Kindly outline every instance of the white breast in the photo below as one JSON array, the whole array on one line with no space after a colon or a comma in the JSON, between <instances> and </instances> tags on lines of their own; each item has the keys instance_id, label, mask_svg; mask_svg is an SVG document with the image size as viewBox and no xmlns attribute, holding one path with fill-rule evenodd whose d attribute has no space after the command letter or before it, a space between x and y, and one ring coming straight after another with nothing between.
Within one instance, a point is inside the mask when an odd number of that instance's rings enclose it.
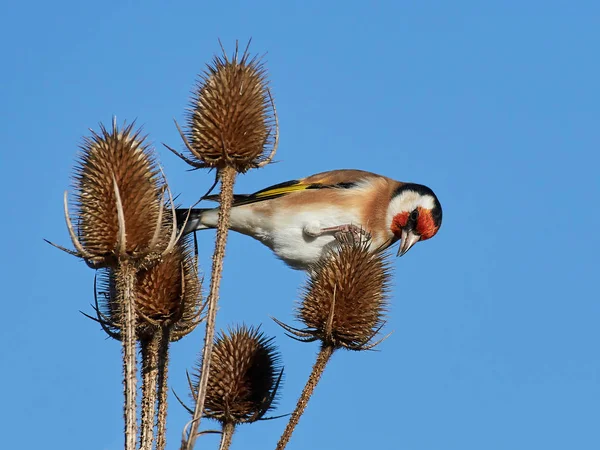
<instances>
[{"instance_id":1,"label":"white breast","mask_svg":"<svg viewBox=\"0 0 600 450\"><path fill-rule=\"evenodd\" d=\"M329 246L335 245L336 241L334 235L330 233L315 237L306 233L305 228L317 229L333 227L346 224L351 224L361 227L360 218L356 210L351 209L347 210L341 208L331 207L314 211L300 211L288 215L278 214L273 219L272 243L264 243L272 248L276 255L293 268L304 269L310 264L315 263Z\"/></svg>"},{"instance_id":2,"label":"white breast","mask_svg":"<svg viewBox=\"0 0 600 450\"><path fill-rule=\"evenodd\" d=\"M329 233L315 237L305 232L306 228L314 230L349 224L365 228L367 224L362 224L357 210L337 207L320 208L316 210L302 209L285 213L275 213L272 217L267 217L248 208L241 207L232 209L231 224L232 229L255 238L273 250L276 255L291 267L302 270L319 259L329 246L337 244L333 233ZM374 241L373 246L378 245Z\"/></svg>"}]
</instances>

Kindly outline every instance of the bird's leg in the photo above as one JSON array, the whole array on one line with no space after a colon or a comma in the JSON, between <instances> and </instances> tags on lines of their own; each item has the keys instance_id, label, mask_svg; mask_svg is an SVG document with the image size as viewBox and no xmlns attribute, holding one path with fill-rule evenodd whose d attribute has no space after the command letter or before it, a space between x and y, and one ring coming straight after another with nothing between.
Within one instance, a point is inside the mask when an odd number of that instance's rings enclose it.
<instances>
[{"instance_id":1,"label":"bird's leg","mask_svg":"<svg viewBox=\"0 0 600 450\"><path fill-rule=\"evenodd\" d=\"M331 227L321 229L322 233L351 233L355 235L359 235L360 234L365 235L369 233L361 227L351 224L342 225Z\"/></svg>"},{"instance_id":2,"label":"bird's leg","mask_svg":"<svg viewBox=\"0 0 600 450\"><path fill-rule=\"evenodd\" d=\"M370 234L363 228L352 224L346 224L337 226L322 228L316 223L312 223L304 226L304 233L311 237L317 237L326 234L333 234L337 240L342 240L346 236L351 235L354 239L358 239L360 237L370 238Z\"/></svg>"},{"instance_id":3,"label":"bird's leg","mask_svg":"<svg viewBox=\"0 0 600 450\"><path fill-rule=\"evenodd\" d=\"M325 229L326 231L333 232L336 240L342 243L350 241L359 244L366 240L370 239L370 234L365 230L361 227L352 224L348 224L335 227L332 227Z\"/></svg>"},{"instance_id":4,"label":"bird's leg","mask_svg":"<svg viewBox=\"0 0 600 450\"><path fill-rule=\"evenodd\" d=\"M322 229L319 222L312 222L307 224L303 227L303 231L308 237L315 238L321 236L323 233Z\"/></svg>"}]
</instances>

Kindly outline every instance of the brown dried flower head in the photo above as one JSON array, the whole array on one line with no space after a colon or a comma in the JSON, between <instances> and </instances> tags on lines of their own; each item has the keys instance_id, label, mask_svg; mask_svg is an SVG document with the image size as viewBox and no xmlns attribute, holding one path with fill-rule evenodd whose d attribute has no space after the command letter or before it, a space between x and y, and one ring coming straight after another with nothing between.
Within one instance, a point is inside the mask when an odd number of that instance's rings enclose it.
<instances>
[{"instance_id":1,"label":"brown dried flower head","mask_svg":"<svg viewBox=\"0 0 600 450\"><path fill-rule=\"evenodd\" d=\"M266 69L258 57L251 58L247 50L239 57L237 48L231 60L224 51L222 56L217 56L200 77L189 112L187 137L188 149L192 154L191 162L198 167L211 167L221 168L229 166L240 172L244 172L272 157L277 147L277 122L276 115L268 87Z\"/></svg>"},{"instance_id":2,"label":"brown dried flower head","mask_svg":"<svg viewBox=\"0 0 600 450\"><path fill-rule=\"evenodd\" d=\"M190 333L200 321L202 301L201 286L196 267L196 259L191 248L189 237L179 239L172 252L168 253L158 263L138 271L135 288L136 295L135 302L139 319L136 325L137 338L141 340L149 339L159 327L171 327L170 340L175 341ZM112 268L101 271L99 295L101 299L96 307L98 315L96 320L100 321L110 335L119 339L122 320L121 305L116 292L116 279Z\"/></svg>"},{"instance_id":3,"label":"brown dried flower head","mask_svg":"<svg viewBox=\"0 0 600 450\"><path fill-rule=\"evenodd\" d=\"M273 406L283 371L280 365L280 356L276 350L272 338L268 338L257 328L241 326L217 336L212 356L204 416L229 424L249 423L261 419ZM196 382L192 392L196 392L200 373L196 373Z\"/></svg>"},{"instance_id":4,"label":"brown dried flower head","mask_svg":"<svg viewBox=\"0 0 600 450\"><path fill-rule=\"evenodd\" d=\"M115 265L119 256L142 257L153 251L159 251L160 244L165 247L168 239L162 239L165 228L162 201L164 181L149 149L139 131L133 131L133 123L120 131L113 120L113 126L110 132L103 125L99 134L92 131L92 136L84 139L74 181L76 192L74 203L77 235L83 249L84 257L99 266Z\"/></svg>"},{"instance_id":5,"label":"brown dried flower head","mask_svg":"<svg viewBox=\"0 0 600 450\"><path fill-rule=\"evenodd\" d=\"M191 248L189 238L182 238L171 253L165 255L159 263L138 273L136 292L136 307L142 323L152 326L173 326L172 340L177 340L191 332L199 322L202 301L200 280L198 276L196 261Z\"/></svg>"},{"instance_id":6,"label":"brown dried flower head","mask_svg":"<svg viewBox=\"0 0 600 450\"><path fill-rule=\"evenodd\" d=\"M297 316L308 328L301 331L300 336L312 340L318 339L327 345L355 350L360 350L374 347L370 343L382 326L387 308L387 297L389 289L389 266L385 255L380 252L371 252L368 241L359 242L351 240L340 243L339 247L334 249L316 265L304 289L304 297L297 310Z\"/></svg>"}]
</instances>

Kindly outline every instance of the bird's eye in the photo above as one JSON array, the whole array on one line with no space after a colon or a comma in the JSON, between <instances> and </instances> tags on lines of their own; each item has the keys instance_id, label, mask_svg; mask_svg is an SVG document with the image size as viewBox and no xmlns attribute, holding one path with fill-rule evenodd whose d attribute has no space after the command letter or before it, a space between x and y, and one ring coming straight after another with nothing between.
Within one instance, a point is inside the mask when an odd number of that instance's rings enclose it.
<instances>
[{"instance_id":1,"label":"bird's eye","mask_svg":"<svg viewBox=\"0 0 600 450\"><path fill-rule=\"evenodd\" d=\"M416 208L415 211L414 209L410 215L411 222L412 221L417 221L419 214L418 210Z\"/></svg>"}]
</instances>

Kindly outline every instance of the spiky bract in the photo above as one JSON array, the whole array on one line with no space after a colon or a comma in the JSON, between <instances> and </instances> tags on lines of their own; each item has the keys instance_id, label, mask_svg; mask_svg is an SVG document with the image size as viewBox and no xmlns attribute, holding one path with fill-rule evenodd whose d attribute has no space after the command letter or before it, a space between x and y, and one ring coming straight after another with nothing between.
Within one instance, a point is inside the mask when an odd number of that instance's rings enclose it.
<instances>
[{"instance_id":1,"label":"spiky bract","mask_svg":"<svg viewBox=\"0 0 600 450\"><path fill-rule=\"evenodd\" d=\"M381 327L387 307L387 296L389 288L389 267L384 254L370 251L367 242L357 242L352 240L342 243L319 261L312 271L304 290L304 297L297 309L297 317L309 328L302 331L324 342L324 344L358 350L364 349Z\"/></svg>"},{"instance_id":2,"label":"spiky bract","mask_svg":"<svg viewBox=\"0 0 600 450\"><path fill-rule=\"evenodd\" d=\"M162 192L164 181L148 146L140 134L140 130L133 131L134 124L130 124L120 131L114 121L111 131L100 125L100 133L92 132L91 137L84 138L74 179L76 194L74 202L75 208L77 234L86 252L103 263L97 265L115 265L119 253L130 257L143 256L150 252L160 250L152 247L158 243L155 238L157 221L162 220L160 210ZM121 200L125 230L120 228L117 204L117 194ZM118 243L121 233L125 233L125 243ZM118 248L124 244L124 248Z\"/></svg>"},{"instance_id":3,"label":"spiky bract","mask_svg":"<svg viewBox=\"0 0 600 450\"><path fill-rule=\"evenodd\" d=\"M244 172L260 163L268 152L275 144L276 129L275 114L268 88L266 69L259 58L250 56L246 51L239 57L237 49L231 60L225 53L221 56L216 56L200 77L194 94L189 112L187 136L193 161L202 166L222 168L226 166L233 166L237 172Z\"/></svg>"},{"instance_id":4,"label":"spiky bract","mask_svg":"<svg viewBox=\"0 0 600 450\"><path fill-rule=\"evenodd\" d=\"M271 338L267 338L258 328L240 326L225 333L221 332L216 338L211 363L204 414L207 417L226 423L236 424L253 422L262 418L267 411L272 408L281 377L280 357ZM195 393L200 373L196 373Z\"/></svg>"}]
</instances>

